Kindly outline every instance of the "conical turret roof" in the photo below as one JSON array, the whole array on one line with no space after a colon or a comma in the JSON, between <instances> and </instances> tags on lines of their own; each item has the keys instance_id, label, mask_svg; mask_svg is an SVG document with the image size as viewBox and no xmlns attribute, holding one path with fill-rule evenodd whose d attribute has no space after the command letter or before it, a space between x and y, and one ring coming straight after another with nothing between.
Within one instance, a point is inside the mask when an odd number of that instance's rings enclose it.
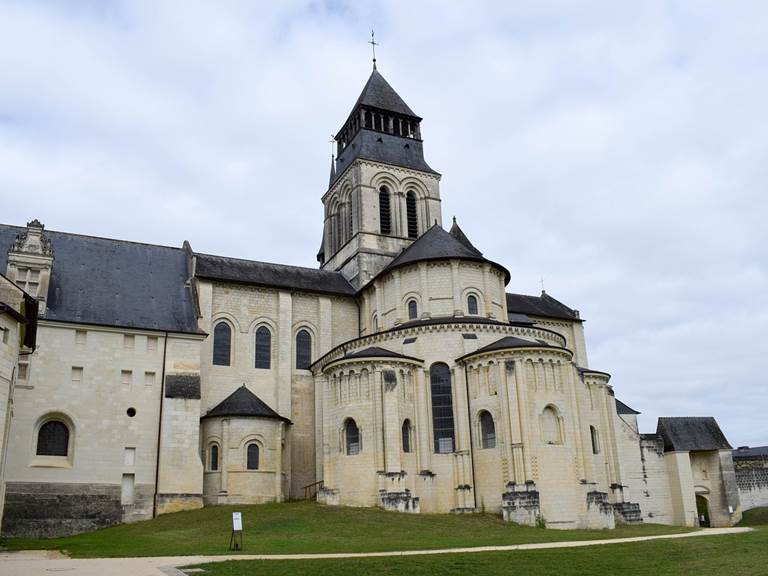
<instances>
[{"instance_id":1,"label":"conical turret roof","mask_svg":"<svg viewBox=\"0 0 768 576\"><path fill-rule=\"evenodd\" d=\"M291 420L280 415L253 393L244 384L216 406L207 412L203 418L228 416L255 417L278 419L288 422Z\"/></svg>"}]
</instances>

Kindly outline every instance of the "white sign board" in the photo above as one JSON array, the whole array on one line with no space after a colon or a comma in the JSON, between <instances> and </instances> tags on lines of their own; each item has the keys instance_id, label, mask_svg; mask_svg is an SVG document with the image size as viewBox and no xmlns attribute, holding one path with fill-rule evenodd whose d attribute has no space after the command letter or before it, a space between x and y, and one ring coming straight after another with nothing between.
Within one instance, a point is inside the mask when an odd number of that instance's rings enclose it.
<instances>
[{"instance_id":1,"label":"white sign board","mask_svg":"<svg viewBox=\"0 0 768 576\"><path fill-rule=\"evenodd\" d=\"M242 517L241 512L233 512L232 515L233 527L233 531L242 531Z\"/></svg>"}]
</instances>

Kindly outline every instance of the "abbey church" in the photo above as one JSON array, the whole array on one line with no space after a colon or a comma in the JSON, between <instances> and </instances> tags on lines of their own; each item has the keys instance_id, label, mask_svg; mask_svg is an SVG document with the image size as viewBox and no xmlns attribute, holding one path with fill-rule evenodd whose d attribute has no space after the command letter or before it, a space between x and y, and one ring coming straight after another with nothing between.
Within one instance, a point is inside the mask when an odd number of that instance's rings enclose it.
<instances>
[{"instance_id":1,"label":"abbey church","mask_svg":"<svg viewBox=\"0 0 768 576\"><path fill-rule=\"evenodd\" d=\"M505 265L486 259L455 221L442 220L439 174L425 161L421 120L375 68L336 136L337 151L323 199L324 229L316 269L199 253L188 242L170 247L49 230L36 219L24 226L0 225L0 506L5 536L51 536L71 534L201 506L271 502L307 498L332 506L367 506L414 514L491 512L511 522L555 528L607 528L630 523L730 526L742 517L731 448L715 420L708 417L660 417L656 431L639 432L636 411L616 398L610 375L589 365L583 320L577 310L547 294L519 295Z\"/></svg>"}]
</instances>

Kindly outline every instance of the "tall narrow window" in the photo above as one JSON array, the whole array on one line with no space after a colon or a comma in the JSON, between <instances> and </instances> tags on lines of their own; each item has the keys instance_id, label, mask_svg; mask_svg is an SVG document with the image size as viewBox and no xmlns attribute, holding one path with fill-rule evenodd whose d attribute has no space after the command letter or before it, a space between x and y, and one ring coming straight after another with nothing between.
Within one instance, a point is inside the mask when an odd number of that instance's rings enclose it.
<instances>
[{"instance_id":1,"label":"tall narrow window","mask_svg":"<svg viewBox=\"0 0 768 576\"><path fill-rule=\"evenodd\" d=\"M270 369L271 365L271 332L267 327L261 326L256 330L255 337L255 368L264 369Z\"/></svg>"},{"instance_id":2,"label":"tall narrow window","mask_svg":"<svg viewBox=\"0 0 768 576\"><path fill-rule=\"evenodd\" d=\"M219 322L214 329L213 354L213 365L229 366L231 357L231 327L225 322Z\"/></svg>"},{"instance_id":3,"label":"tall narrow window","mask_svg":"<svg viewBox=\"0 0 768 576\"><path fill-rule=\"evenodd\" d=\"M402 428L402 448L403 452L408 453L412 452L411 443L411 427L410 420L406 419L403 423Z\"/></svg>"},{"instance_id":4,"label":"tall narrow window","mask_svg":"<svg viewBox=\"0 0 768 576\"><path fill-rule=\"evenodd\" d=\"M296 334L296 368L302 370L307 370L310 368L312 355L312 341L311 336L307 330L303 329Z\"/></svg>"},{"instance_id":5,"label":"tall narrow window","mask_svg":"<svg viewBox=\"0 0 768 576\"><path fill-rule=\"evenodd\" d=\"M252 443L247 446L246 462L246 466L248 470L258 470L259 466L259 449L258 444Z\"/></svg>"},{"instance_id":6,"label":"tall narrow window","mask_svg":"<svg viewBox=\"0 0 768 576\"><path fill-rule=\"evenodd\" d=\"M210 445L210 450L209 469L212 471L219 471L219 447L215 444Z\"/></svg>"},{"instance_id":7,"label":"tall narrow window","mask_svg":"<svg viewBox=\"0 0 768 576\"><path fill-rule=\"evenodd\" d=\"M590 426L590 431L592 444L592 448L593 454L600 454L600 449L599 434L597 430L594 426Z\"/></svg>"},{"instance_id":8,"label":"tall narrow window","mask_svg":"<svg viewBox=\"0 0 768 576\"><path fill-rule=\"evenodd\" d=\"M409 238L418 238L418 222L417 211L416 194L410 190L406 196L407 225Z\"/></svg>"},{"instance_id":9,"label":"tall narrow window","mask_svg":"<svg viewBox=\"0 0 768 576\"><path fill-rule=\"evenodd\" d=\"M476 295L469 295L467 299L467 307L469 315L478 315L478 303Z\"/></svg>"},{"instance_id":10,"label":"tall narrow window","mask_svg":"<svg viewBox=\"0 0 768 576\"><path fill-rule=\"evenodd\" d=\"M350 197L346 204L347 208L346 212L347 218L347 240L351 239L353 234L353 217L351 197Z\"/></svg>"},{"instance_id":11,"label":"tall narrow window","mask_svg":"<svg viewBox=\"0 0 768 576\"><path fill-rule=\"evenodd\" d=\"M42 425L38 432L37 445L36 454L40 456L67 456L69 447L69 430L65 423L58 420L50 420Z\"/></svg>"},{"instance_id":12,"label":"tall narrow window","mask_svg":"<svg viewBox=\"0 0 768 576\"><path fill-rule=\"evenodd\" d=\"M481 447L484 449L496 447L496 443L495 424L492 415L487 411L482 411L479 416L481 432Z\"/></svg>"},{"instance_id":13,"label":"tall narrow window","mask_svg":"<svg viewBox=\"0 0 768 576\"><path fill-rule=\"evenodd\" d=\"M450 369L446 364L438 363L431 366L430 374L434 444L435 453L450 453L454 451L455 438L451 378Z\"/></svg>"},{"instance_id":14,"label":"tall narrow window","mask_svg":"<svg viewBox=\"0 0 768 576\"><path fill-rule=\"evenodd\" d=\"M408 309L408 317L410 320L414 320L418 318L418 307L417 303L415 299L409 300L407 305Z\"/></svg>"},{"instance_id":15,"label":"tall narrow window","mask_svg":"<svg viewBox=\"0 0 768 576\"><path fill-rule=\"evenodd\" d=\"M350 418L346 420L344 427L345 445L346 455L354 455L359 454L361 450L360 433L359 429L353 419Z\"/></svg>"},{"instance_id":16,"label":"tall narrow window","mask_svg":"<svg viewBox=\"0 0 768 576\"><path fill-rule=\"evenodd\" d=\"M391 220L390 197L389 190L383 185L379 190L380 229L381 234L388 235L392 233Z\"/></svg>"}]
</instances>

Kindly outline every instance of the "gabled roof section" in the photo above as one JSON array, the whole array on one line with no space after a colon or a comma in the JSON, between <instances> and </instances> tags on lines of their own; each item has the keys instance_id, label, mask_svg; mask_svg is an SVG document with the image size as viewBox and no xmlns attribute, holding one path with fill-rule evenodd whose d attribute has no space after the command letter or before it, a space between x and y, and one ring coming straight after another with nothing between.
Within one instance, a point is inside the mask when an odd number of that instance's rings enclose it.
<instances>
[{"instance_id":1,"label":"gabled roof section","mask_svg":"<svg viewBox=\"0 0 768 576\"><path fill-rule=\"evenodd\" d=\"M490 344L480 348L457 359L460 360L480 354L488 352L517 348L551 348L559 350L568 350L564 348L552 345L542 340L528 340L512 336L507 336Z\"/></svg>"},{"instance_id":2,"label":"gabled roof section","mask_svg":"<svg viewBox=\"0 0 768 576\"><path fill-rule=\"evenodd\" d=\"M353 108L353 112L360 106L366 106L409 116L420 120L421 118L417 116L378 71L374 68Z\"/></svg>"},{"instance_id":3,"label":"gabled roof section","mask_svg":"<svg viewBox=\"0 0 768 576\"><path fill-rule=\"evenodd\" d=\"M403 266L423 261L448 260L454 259L489 263L504 272L507 283L510 277L509 272L502 266L483 257L482 253L468 242L463 242L444 230L436 223L396 257L380 274L390 271Z\"/></svg>"},{"instance_id":4,"label":"gabled roof section","mask_svg":"<svg viewBox=\"0 0 768 576\"><path fill-rule=\"evenodd\" d=\"M207 412L202 418L233 416L248 417L258 417L283 420L290 423L289 419L281 416L271 408L243 384L243 385L231 394L216 406Z\"/></svg>"},{"instance_id":5,"label":"gabled roof section","mask_svg":"<svg viewBox=\"0 0 768 576\"><path fill-rule=\"evenodd\" d=\"M195 275L199 278L297 290L313 293L320 293L347 296L354 296L355 290L340 272L336 272L300 267L254 261L196 253L196 262Z\"/></svg>"},{"instance_id":6,"label":"gabled roof section","mask_svg":"<svg viewBox=\"0 0 768 576\"><path fill-rule=\"evenodd\" d=\"M732 448L728 442L716 421L714 417L663 417L658 419L657 434L663 438L665 452L672 451L710 451Z\"/></svg>"},{"instance_id":7,"label":"gabled roof section","mask_svg":"<svg viewBox=\"0 0 768 576\"><path fill-rule=\"evenodd\" d=\"M543 290L540 296L508 293L506 295L508 314L523 314L531 316L538 316L582 322L578 312L552 297Z\"/></svg>"},{"instance_id":8,"label":"gabled roof section","mask_svg":"<svg viewBox=\"0 0 768 576\"><path fill-rule=\"evenodd\" d=\"M768 446L749 447L745 446L741 446L733 451L733 458L740 459L738 458L748 459L755 458L768 459Z\"/></svg>"},{"instance_id":9,"label":"gabled roof section","mask_svg":"<svg viewBox=\"0 0 768 576\"><path fill-rule=\"evenodd\" d=\"M615 399L617 414L622 415L637 415L642 413L633 409L619 400Z\"/></svg>"},{"instance_id":10,"label":"gabled roof section","mask_svg":"<svg viewBox=\"0 0 768 576\"><path fill-rule=\"evenodd\" d=\"M191 290L187 284L188 274L186 254L181 248L177 248L46 230L45 234L51 242L55 257L52 270L44 319L58 321L116 327L202 334L197 325L197 316ZM24 232L26 228L0 224L0 271L6 271L8 250L13 244L17 234Z\"/></svg>"}]
</instances>

